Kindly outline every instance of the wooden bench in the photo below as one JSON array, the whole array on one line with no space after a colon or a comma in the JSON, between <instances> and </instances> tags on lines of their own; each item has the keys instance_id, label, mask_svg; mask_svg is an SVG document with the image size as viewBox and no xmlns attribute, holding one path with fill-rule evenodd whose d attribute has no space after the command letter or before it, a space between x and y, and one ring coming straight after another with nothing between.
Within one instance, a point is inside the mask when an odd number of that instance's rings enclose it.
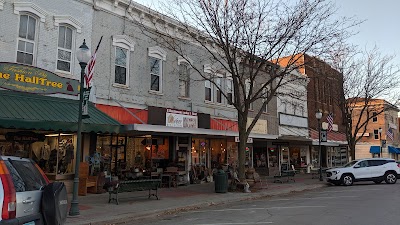
<instances>
[{"instance_id":1,"label":"wooden bench","mask_svg":"<svg viewBox=\"0 0 400 225\"><path fill-rule=\"evenodd\" d=\"M291 179L294 183L295 181L294 177L296 173L296 171L282 171L281 174L277 175L274 176L274 183L278 182L282 183L285 182L289 182Z\"/></svg>"},{"instance_id":2,"label":"wooden bench","mask_svg":"<svg viewBox=\"0 0 400 225\"><path fill-rule=\"evenodd\" d=\"M109 203L113 200L115 200L118 206L119 202L118 193L129 192L139 191L143 191L147 190L149 191L148 198L152 197L150 196L155 196L159 201L158 192L158 188L160 187L161 183L161 179L147 179L143 180L139 180L121 181L114 187L110 187L108 188L109 196ZM154 192L156 193L151 193L152 190L156 191ZM114 194L115 198L112 197L112 194Z\"/></svg>"},{"instance_id":3,"label":"wooden bench","mask_svg":"<svg viewBox=\"0 0 400 225\"><path fill-rule=\"evenodd\" d=\"M81 162L79 166L80 166L79 177L79 184L78 195L83 196L87 195L88 191L90 193L98 193L98 177L96 176L89 176L89 166L87 162Z\"/></svg>"}]
</instances>

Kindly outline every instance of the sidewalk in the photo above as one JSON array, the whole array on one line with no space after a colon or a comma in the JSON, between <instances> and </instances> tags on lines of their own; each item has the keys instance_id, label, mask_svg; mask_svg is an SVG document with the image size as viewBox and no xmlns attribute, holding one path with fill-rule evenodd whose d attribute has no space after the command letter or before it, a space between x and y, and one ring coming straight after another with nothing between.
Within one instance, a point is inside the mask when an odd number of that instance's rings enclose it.
<instances>
[{"instance_id":1,"label":"sidewalk","mask_svg":"<svg viewBox=\"0 0 400 225\"><path fill-rule=\"evenodd\" d=\"M89 194L86 196L79 196L79 206L81 215L78 217L71 217L67 218L67 225L76 224L112 224L116 223L127 224L132 224L134 220L139 220L148 217L153 217L165 214L202 208L213 205L217 205L265 197L270 197L319 188L326 186L326 182L321 182L317 179L311 179L311 175L296 175L296 182L282 183L272 183L273 179L268 178L268 185L263 181L262 187L259 182L255 187L251 188L251 193L232 192L224 193L214 193L214 183L194 184L186 186L180 186L177 188L163 188L159 189L159 194L160 200L156 200L155 197L147 198L147 191L143 191L119 194L120 202L119 206L113 203L108 204L108 193L102 194Z\"/></svg>"}]
</instances>

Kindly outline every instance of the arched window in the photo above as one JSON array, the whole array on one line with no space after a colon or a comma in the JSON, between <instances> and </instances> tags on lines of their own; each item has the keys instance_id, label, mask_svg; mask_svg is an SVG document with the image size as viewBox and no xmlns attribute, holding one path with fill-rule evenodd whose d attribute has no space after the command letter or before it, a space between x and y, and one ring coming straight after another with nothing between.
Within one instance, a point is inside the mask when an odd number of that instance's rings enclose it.
<instances>
[{"instance_id":1,"label":"arched window","mask_svg":"<svg viewBox=\"0 0 400 225\"><path fill-rule=\"evenodd\" d=\"M20 17L19 30L18 39L17 58L17 62L30 65L34 65L34 60L36 52L37 36L36 32L37 22L37 18L29 14L21 14Z\"/></svg>"}]
</instances>

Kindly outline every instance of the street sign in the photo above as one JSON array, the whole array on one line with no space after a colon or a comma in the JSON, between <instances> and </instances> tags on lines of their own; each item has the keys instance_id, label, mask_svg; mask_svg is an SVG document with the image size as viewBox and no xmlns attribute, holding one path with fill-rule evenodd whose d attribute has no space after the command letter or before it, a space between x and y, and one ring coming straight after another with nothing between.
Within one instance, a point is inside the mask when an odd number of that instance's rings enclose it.
<instances>
[{"instance_id":1,"label":"street sign","mask_svg":"<svg viewBox=\"0 0 400 225\"><path fill-rule=\"evenodd\" d=\"M327 131L325 130L321 130L321 142L327 142Z\"/></svg>"}]
</instances>

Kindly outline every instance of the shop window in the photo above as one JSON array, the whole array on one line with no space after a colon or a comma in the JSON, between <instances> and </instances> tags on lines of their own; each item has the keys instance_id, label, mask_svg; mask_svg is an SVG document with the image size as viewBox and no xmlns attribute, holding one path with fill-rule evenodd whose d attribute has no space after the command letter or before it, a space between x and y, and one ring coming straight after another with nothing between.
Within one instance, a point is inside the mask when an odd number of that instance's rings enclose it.
<instances>
[{"instance_id":1,"label":"shop window","mask_svg":"<svg viewBox=\"0 0 400 225\"><path fill-rule=\"evenodd\" d=\"M36 50L37 35L36 33L37 19L34 17L30 15L21 15L20 18L19 31L18 42L17 55L17 59L16 61L23 64L32 65L34 64L34 57Z\"/></svg>"},{"instance_id":2,"label":"shop window","mask_svg":"<svg viewBox=\"0 0 400 225\"><path fill-rule=\"evenodd\" d=\"M58 48L57 51L58 51L57 58L57 70L58 70L70 73L71 71L71 67L73 56L72 48L73 44L73 35L74 31L68 26L64 25L60 25L59 28Z\"/></svg>"}]
</instances>

